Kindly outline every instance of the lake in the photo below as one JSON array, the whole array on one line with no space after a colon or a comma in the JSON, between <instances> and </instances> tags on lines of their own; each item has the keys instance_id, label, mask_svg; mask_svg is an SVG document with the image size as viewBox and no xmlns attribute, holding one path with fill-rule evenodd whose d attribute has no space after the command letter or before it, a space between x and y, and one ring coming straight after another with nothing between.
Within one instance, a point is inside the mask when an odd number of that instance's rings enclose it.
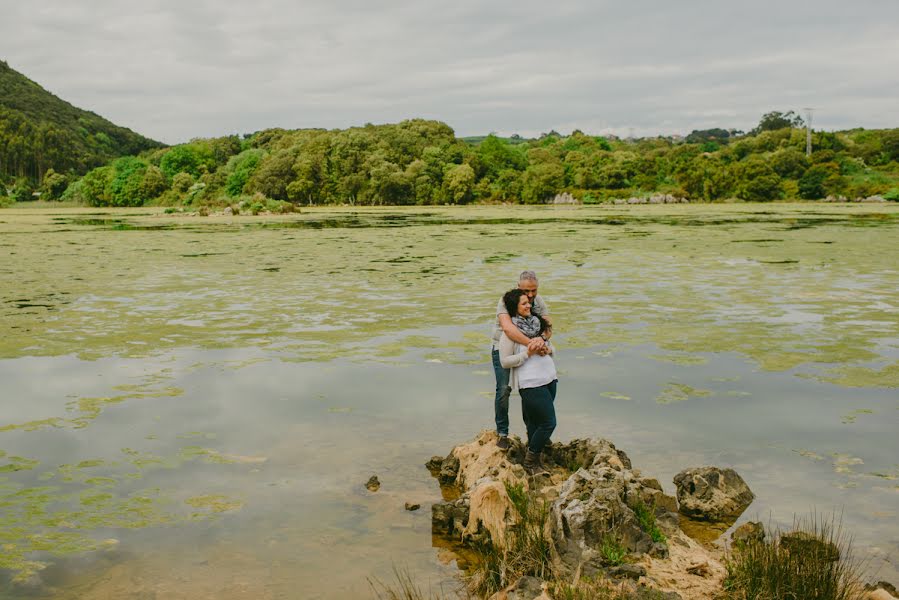
<instances>
[{"instance_id":1,"label":"lake","mask_svg":"<svg viewBox=\"0 0 899 600\"><path fill-rule=\"evenodd\" d=\"M452 551L430 531L430 506L441 494L423 463L493 425L493 380L488 339L497 300L523 269L535 269L554 320L560 377L555 440L606 436L673 494L672 476L684 468L708 464L736 468L758 497L742 517L785 528L808 513L836 514L873 576L899 582L899 205L804 204L555 207L311 208L284 216L198 216L162 214L161 209L12 209L0 211L0 409L0 598L341 598L370 596L369 578L391 581L393 567L408 569L425 588L451 590L459 578ZM512 397L512 434L523 434L519 401ZM375 494L363 485L375 473L383 484ZM406 501L422 504L419 511L405 511Z\"/></svg>"}]
</instances>

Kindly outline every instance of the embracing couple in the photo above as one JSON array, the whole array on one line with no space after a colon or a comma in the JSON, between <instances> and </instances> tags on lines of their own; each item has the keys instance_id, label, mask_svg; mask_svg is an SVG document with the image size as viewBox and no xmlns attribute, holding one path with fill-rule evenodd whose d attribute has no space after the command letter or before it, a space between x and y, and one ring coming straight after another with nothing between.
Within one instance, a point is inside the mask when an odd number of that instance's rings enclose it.
<instances>
[{"instance_id":1,"label":"embracing couple","mask_svg":"<svg viewBox=\"0 0 899 600\"><path fill-rule=\"evenodd\" d=\"M524 463L525 470L531 475L546 472L541 460L541 454L556 426L554 403L556 394L557 378L552 345L549 341L552 334L552 325L545 302L537 293L538 281L534 271L523 271L519 277L518 287L506 292L497 305L492 346L492 360L496 377L495 408L496 427L499 438L497 445L504 450L509 448L509 399L512 392L517 390L521 397L523 418L527 432L527 451Z\"/></svg>"}]
</instances>

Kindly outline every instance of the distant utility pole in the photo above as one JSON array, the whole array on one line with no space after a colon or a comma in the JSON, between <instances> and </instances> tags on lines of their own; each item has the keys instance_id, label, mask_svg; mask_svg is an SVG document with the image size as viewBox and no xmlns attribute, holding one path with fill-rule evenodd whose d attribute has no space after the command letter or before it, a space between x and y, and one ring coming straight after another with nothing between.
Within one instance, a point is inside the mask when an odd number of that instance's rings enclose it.
<instances>
[{"instance_id":1,"label":"distant utility pole","mask_svg":"<svg viewBox=\"0 0 899 600\"><path fill-rule=\"evenodd\" d=\"M810 157L812 153L812 144L811 131L813 108L809 107L802 109L806 111L806 151L807 157Z\"/></svg>"}]
</instances>

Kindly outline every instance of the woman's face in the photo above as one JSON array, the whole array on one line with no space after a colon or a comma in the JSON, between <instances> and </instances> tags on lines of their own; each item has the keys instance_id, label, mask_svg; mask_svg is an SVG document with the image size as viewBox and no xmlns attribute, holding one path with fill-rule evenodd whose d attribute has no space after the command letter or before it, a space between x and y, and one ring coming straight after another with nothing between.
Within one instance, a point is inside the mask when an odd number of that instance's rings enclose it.
<instances>
[{"instance_id":1,"label":"woman's face","mask_svg":"<svg viewBox=\"0 0 899 600\"><path fill-rule=\"evenodd\" d=\"M528 296L523 294L520 298L518 304L517 308L519 316L525 317L529 317L531 314L531 304L528 298Z\"/></svg>"}]
</instances>

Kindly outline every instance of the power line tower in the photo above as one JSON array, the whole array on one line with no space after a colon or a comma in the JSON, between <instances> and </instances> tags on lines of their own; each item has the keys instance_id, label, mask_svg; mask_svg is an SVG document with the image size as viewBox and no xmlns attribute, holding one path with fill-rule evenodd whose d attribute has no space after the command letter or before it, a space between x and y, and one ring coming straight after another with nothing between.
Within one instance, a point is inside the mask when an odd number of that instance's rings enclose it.
<instances>
[{"instance_id":1,"label":"power line tower","mask_svg":"<svg viewBox=\"0 0 899 600\"><path fill-rule=\"evenodd\" d=\"M807 107L803 109L806 113L806 151L807 157L810 157L812 152L812 142L811 133L812 117L814 108L810 107Z\"/></svg>"}]
</instances>

